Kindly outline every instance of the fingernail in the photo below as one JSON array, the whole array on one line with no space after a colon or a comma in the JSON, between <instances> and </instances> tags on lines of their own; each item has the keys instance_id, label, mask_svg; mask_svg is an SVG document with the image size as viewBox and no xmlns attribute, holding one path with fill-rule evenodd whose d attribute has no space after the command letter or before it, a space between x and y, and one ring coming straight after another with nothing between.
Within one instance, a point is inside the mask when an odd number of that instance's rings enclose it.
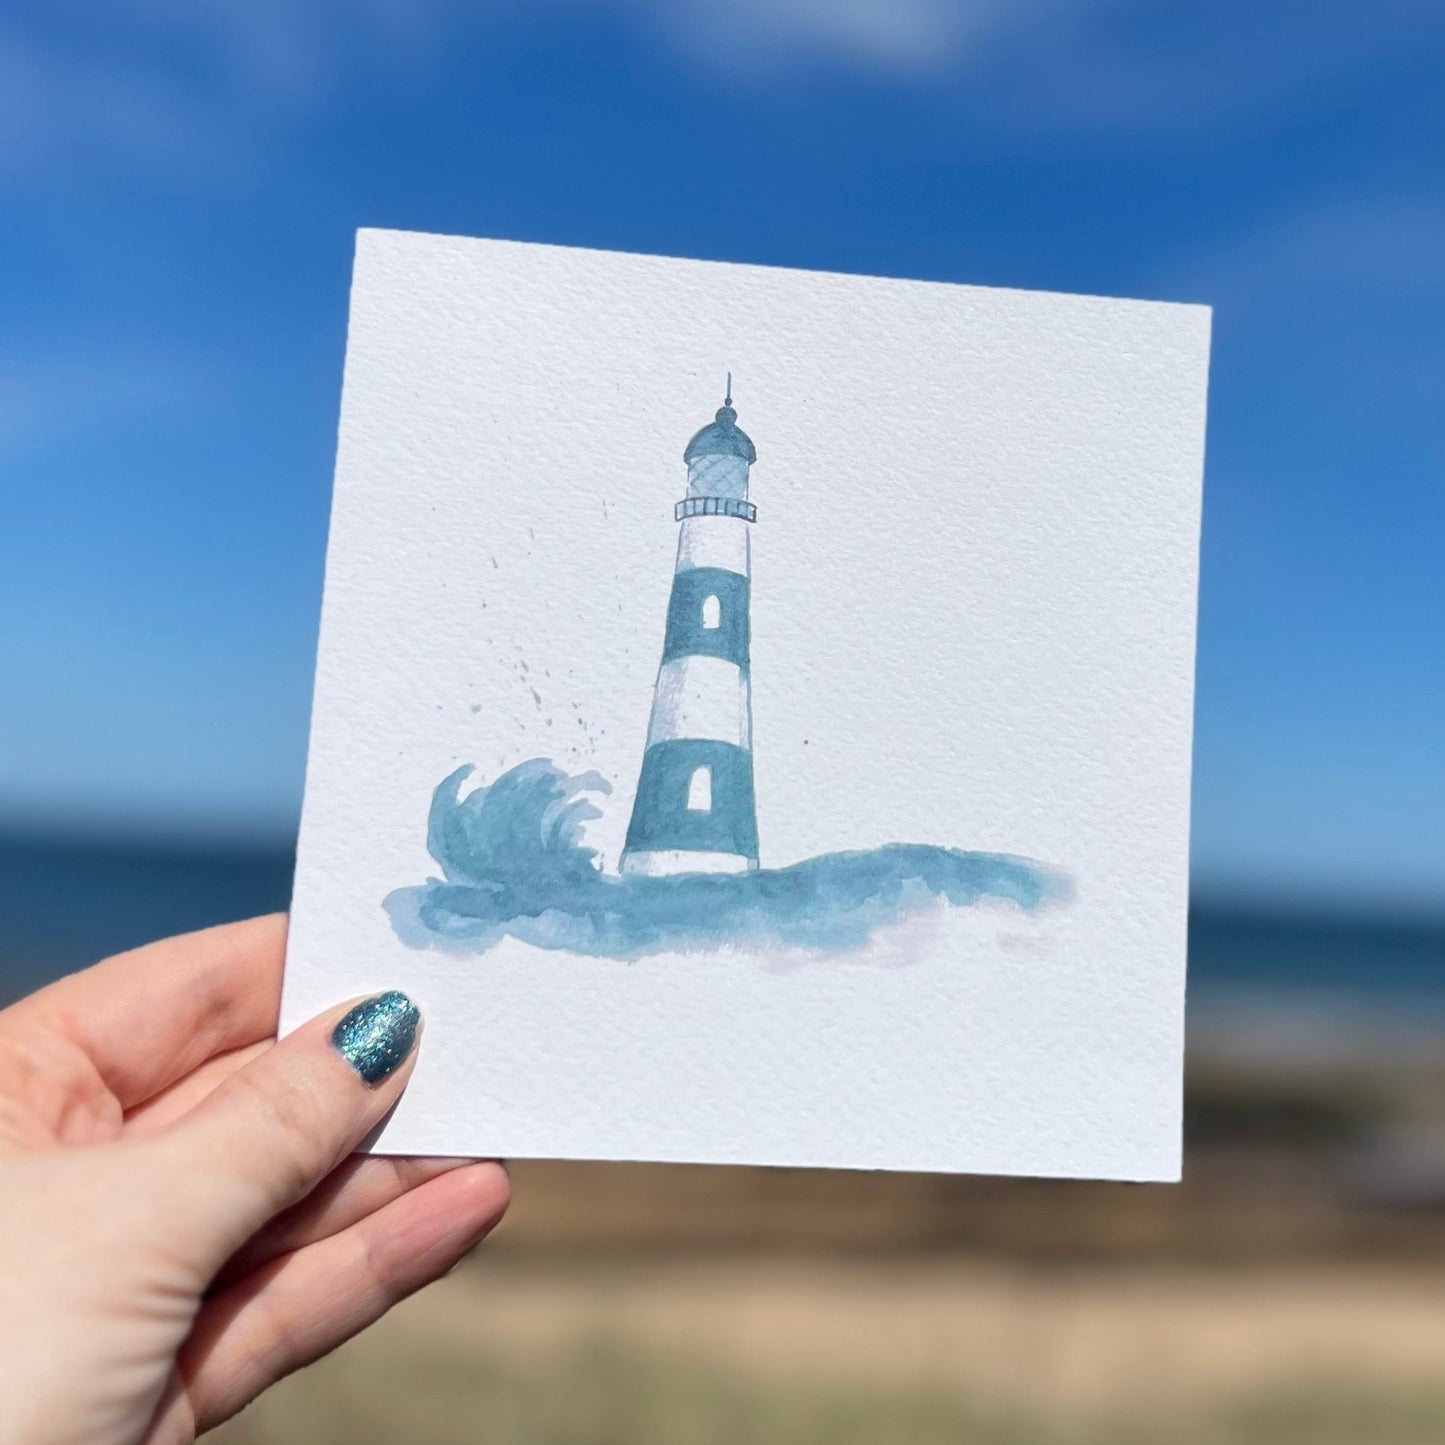
<instances>
[{"instance_id":1,"label":"fingernail","mask_svg":"<svg viewBox=\"0 0 1445 1445\"><path fill-rule=\"evenodd\" d=\"M355 1006L338 1022L331 1036L332 1043L367 1085L375 1086L392 1074L407 1058L414 1045L421 1014L408 995L398 991L390 991Z\"/></svg>"}]
</instances>

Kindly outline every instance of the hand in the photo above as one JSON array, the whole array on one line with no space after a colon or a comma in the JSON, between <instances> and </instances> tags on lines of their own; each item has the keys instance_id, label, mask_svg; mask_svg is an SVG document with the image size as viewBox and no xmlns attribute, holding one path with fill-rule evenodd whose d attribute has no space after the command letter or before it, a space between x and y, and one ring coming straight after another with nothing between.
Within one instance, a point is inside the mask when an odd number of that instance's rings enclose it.
<instances>
[{"instance_id":1,"label":"hand","mask_svg":"<svg viewBox=\"0 0 1445 1445\"><path fill-rule=\"evenodd\" d=\"M278 1378L326 1353L456 1263L500 1219L508 1200L508 1179L500 1164L348 1157L396 1101L412 1068L416 1013L400 994L333 1041L345 1004L275 1043L286 920L275 916L157 943L67 978L0 1013L0 1441L5 1445L174 1445L228 1418Z\"/></svg>"}]
</instances>

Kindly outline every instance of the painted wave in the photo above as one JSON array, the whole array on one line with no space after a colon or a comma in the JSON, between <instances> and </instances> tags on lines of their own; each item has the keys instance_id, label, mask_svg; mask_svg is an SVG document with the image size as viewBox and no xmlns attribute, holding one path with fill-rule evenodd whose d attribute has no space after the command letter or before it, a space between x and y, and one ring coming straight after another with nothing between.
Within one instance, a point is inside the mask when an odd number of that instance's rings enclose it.
<instances>
[{"instance_id":1,"label":"painted wave","mask_svg":"<svg viewBox=\"0 0 1445 1445\"><path fill-rule=\"evenodd\" d=\"M542 757L514 766L492 782L461 795L474 769L468 764L448 776L434 791L428 822L428 849L444 876L392 892L383 903L401 940L414 947L480 954L507 935L541 948L628 961L659 952L710 950L720 947L844 950L862 946L877 930L929 906L967 907L992 898L1031 911L1069 894L1067 877L1024 858L897 842L871 850L820 855L783 868L735 874L683 874L659 879L602 873L596 851L583 843L585 824L602 815L592 798L610 793L610 783L595 771L572 776Z\"/></svg>"}]
</instances>

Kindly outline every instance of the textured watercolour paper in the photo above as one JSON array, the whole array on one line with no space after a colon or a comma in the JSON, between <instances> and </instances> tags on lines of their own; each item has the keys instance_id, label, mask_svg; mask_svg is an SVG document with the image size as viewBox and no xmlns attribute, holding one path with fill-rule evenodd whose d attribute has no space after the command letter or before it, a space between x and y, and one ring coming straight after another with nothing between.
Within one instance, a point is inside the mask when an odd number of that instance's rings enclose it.
<instances>
[{"instance_id":1,"label":"textured watercolour paper","mask_svg":"<svg viewBox=\"0 0 1445 1445\"><path fill-rule=\"evenodd\" d=\"M420 1003L427 1025L416 1076L373 1147L390 1153L668 1160L1173 1180L1179 1172L1193 662L1209 311L1191 306L887 280L371 230L358 238L311 741L282 1017L283 1030L349 996L401 988Z\"/></svg>"}]
</instances>

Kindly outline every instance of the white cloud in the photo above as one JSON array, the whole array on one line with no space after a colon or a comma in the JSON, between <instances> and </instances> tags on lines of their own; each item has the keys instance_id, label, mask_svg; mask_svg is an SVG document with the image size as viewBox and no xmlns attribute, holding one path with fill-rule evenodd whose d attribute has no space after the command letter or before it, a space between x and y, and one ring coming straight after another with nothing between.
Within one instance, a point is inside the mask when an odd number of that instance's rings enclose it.
<instances>
[{"instance_id":1,"label":"white cloud","mask_svg":"<svg viewBox=\"0 0 1445 1445\"><path fill-rule=\"evenodd\" d=\"M1278 387L1320 396L1337 387L1333 404L1371 411L1376 427L1384 416L1434 416L1445 375L1445 348L1437 322L1445 305L1445 202L1433 194L1361 191L1348 197L1323 195L1293 199L1235 233L1205 238L1154 273L1139 289L1151 295L1212 304L1221 366L1265 396Z\"/></svg>"},{"instance_id":2,"label":"white cloud","mask_svg":"<svg viewBox=\"0 0 1445 1445\"><path fill-rule=\"evenodd\" d=\"M652 19L693 55L714 58L735 72L775 77L786 71L840 67L947 90L980 128L1033 138L1089 131L1148 135L1240 126L1255 117L1288 110L1317 92L1378 68L1445 55L1445 17L1438 0L1039 0L732 0L722 5L694 0L589 0Z\"/></svg>"},{"instance_id":3,"label":"white cloud","mask_svg":"<svg viewBox=\"0 0 1445 1445\"><path fill-rule=\"evenodd\" d=\"M1030 33L1014 32L998 70L1014 83L995 86L992 93L1009 121L1025 130L1056 132L1070 128L1141 135L1237 130L1254 120L1288 113L1327 89L1445 51L1445 27L1437 0L1197 0L1161 5L1155 0L1088 0L1058 7Z\"/></svg>"},{"instance_id":4,"label":"white cloud","mask_svg":"<svg viewBox=\"0 0 1445 1445\"><path fill-rule=\"evenodd\" d=\"M79 154L95 157L120 157L146 168L173 169L192 150L202 125L191 101L158 70L142 60L119 65L101 57L74 53L0 30L0 172L42 171L55 161Z\"/></svg>"},{"instance_id":5,"label":"white cloud","mask_svg":"<svg viewBox=\"0 0 1445 1445\"><path fill-rule=\"evenodd\" d=\"M57 162L126 162L144 171L198 171L326 106L358 66L364 63L379 78L406 60L439 55L438 39L469 9L458 0L207 0L134 0L119 6L107 0L51 0L22 18L17 10L0 16L0 173L46 175Z\"/></svg>"},{"instance_id":6,"label":"white cloud","mask_svg":"<svg viewBox=\"0 0 1445 1445\"><path fill-rule=\"evenodd\" d=\"M12 9L0 24L0 170L41 172L56 159L128 159L141 166L181 167L278 134L330 104L347 87L421 84L459 48L475 47L491 22L547 25L586 8L661 36L694 64L711 66L728 81L779 84L812 73L870 75L886 83L921 87L953 104L979 134L1037 146L1085 131L1145 138L1233 128L1290 108L1358 74L1445 53L1439 0L998 0L592 0L230 0L32 0L27 13Z\"/></svg>"},{"instance_id":7,"label":"white cloud","mask_svg":"<svg viewBox=\"0 0 1445 1445\"><path fill-rule=\"evenodd\" d=\"M734 0L722 5L688 3L684 0L638 0L615 8L633 9L659 23L667 35L693 56L717 60L738 76L759 71L767 77L797 66L843 65L900 77L928 76L954 67L973 41L1001 29L1011 28L1039 7L1036 0L975 0L967 4L949 0Z\"/></svg>"},{"instance_id":8,"label":"white cloud","mask_svg":"<svg viewBox=\"0 0 1445 1445\"><path fill-rule=\"evenodd\" d=\"M108 341L100 343L76 337L26 341L10 337L0 356L0 465L9 464L29 450L39 450L60 439L139 417L172 416L225 393L215 364L207 358L157 348L152 345Z\"/></svg>"},{"instance_id":9,"label":"white cloud","mask_svg":"<svg viewBox=\"0 0 1445 1445\"><path fill-rule=\"evenodd\" d=\"M1156 281L1156 291L1210 301L1222 310L1238 311L1316 295L1334 309L1357 294L1368 293L1374 302L1392 299L1406 306L1445 302L1445 201L1433 194L1372 192L1361 188L1343 199L1337 195L1302 196L1233 237L1215 238L1196 252L1178 257Z\"/></svg>"}]
</instances>

